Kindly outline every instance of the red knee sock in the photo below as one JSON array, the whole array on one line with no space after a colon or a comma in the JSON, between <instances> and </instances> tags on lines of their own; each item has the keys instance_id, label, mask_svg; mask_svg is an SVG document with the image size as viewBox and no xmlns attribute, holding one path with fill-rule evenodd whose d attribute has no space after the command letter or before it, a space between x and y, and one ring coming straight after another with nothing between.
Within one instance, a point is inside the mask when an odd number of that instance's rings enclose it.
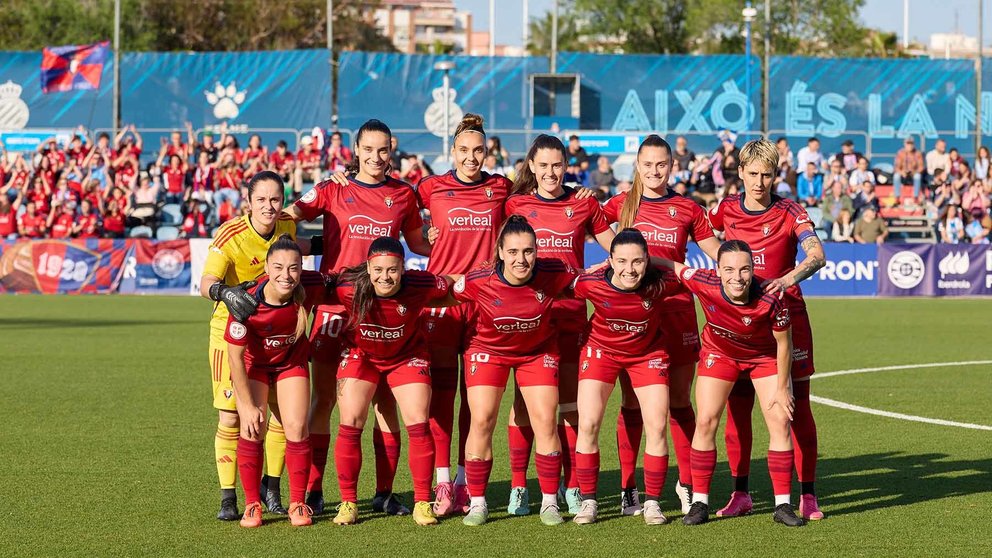
<instances>
[{"instance_id":1,"label":"red knee sock","mask_svg":"<svg viewBox=\"0 0 992 558\"><path fill-rule=\"evenodd\" d=\"M312 464L312 452L309 438L295 442L286 440L286 467L288 472L291 503L304 502L308 483L308 479Z\"/></svg>"},{"instance_id":2,"label":"red knee sock","mask_svg":"<svg viewBox=\"0 0 992 558\"><path fill-rule=\"evenodd\" d=\"M788 495L791 493L791 483L794 460L794 455L792 451L775 451L769 450L767 457L768 468L772 483L774 496Z\"/></svg>"},{"instance_id":3,"label":"red knee sock","mask_svg":"<svg viewBox=\"0 0 992 558\"><path fill-rule=\"evenodd\" d=\"M583 499L596 499L600 466L600 453L598 452L589 454L576 452L575 456L576 462L575 470L579 485L581 495Z\"/></svg>"},{"instance_id":4,"label":"red knee sock","mask_svg":"<svg viewBox=\"0 0 992 558\"><path fill-rule=\"evenodd\" d=\"M524 426L508 425L508 437L509 455L511 474L511 487L526 487L527 477L527 473L534 436L533 429L529 426Z\"/></svg>"},{"instance_id":5,"label":"red knee sock","mask_svg":"<svg viewBox=\"0 0 992 558\"><path fill-rule=\"evenodd\" d=\"M357 488L362 462L362 447L361 443L362 429L340 424L335 445L335 464L337 471L340 494L342 501L349 502L357 502Z\"/></svg>"},{"instance_id":6,"label":"red knee sock","mask_svg":"<svg viewBox=\"0 0 992 558\"><path fill-rule=\"evenodd\" d=\"M493 460L469 460L465 462L466 479L468 491L471 497L485 497L486 490L488 486L493 464Z\"/></svg>"},{"instance_id":7,"label":"red knee sock","mask_svg":"<svg viewBox=\"0 0 992 558\"><path fill-rule=\"evenodd\" d=\"M397 471L401 449L401 439L399 433L382 431L378 428L373 428L373 446L375 454L376 478L376 493L387 493L392 492L393 484Z\"/></svg>"},{"instance_id":8,"label":"red knee sock","mask_svg":"<svg viewBox=\"0 0 992 558\"><path fill-rule=\"evenodd\" d=\"M621 478L621 489L636 488L635 476L637 461L643 429L643 424L640 409L629 409L621 407L617 423L617 441Z\"/></svg>"},{"instance_id":9,"label":"red knee sock","mask_svg":"<svg viewBox=\"0 0 992 558\"><path fill-rule=\"evenodd\" d=\"M237 458L238 470L245 496L245 502L246 506L255 502L259 502L263 460L263 443L259 441L253 441L240 437L237 446Z\"/></svg>"},{"instance_id":10,"label":"red knee sock","mask_svg":"<svg viewBox=\"0 0 992 558\"><path fill-rule=\"evenodd\" d=\"M465 388L463 387L461 393L461 397L458 418L458 458L457 465L464 466L466 459L465 448L471 421L471 416L467 401Z\"/></svg>"},{"instance_id":11,"label":"red knee sock","mask_svg":"<svg viewBox=\"0 0 992 558\"><path fill-rule=\"evenodd\" d=\"M566 424L558 425L558 433L562 447L562 464L565 487L569 489L579 487L576 468L576 459L577 427Z\"/></svg>"},{"instance_id":12,"label":"red knee sock","mask_svg":"<svg viewBox=\"0 0 992 558\"><path fill-rule=\"evenodd\" d=\"M405 426L409 439L409 452L408 458L414 490L414 502L431 501L431 483L433 476L434 454L434 444L428 424L424 422Z\"/></svg>"},{"instance_id":13,"label":"red knee sock","mask_svg":"<svg viewBox=\"0 0 992 558\"><path fill-rule=\"evenodd\" d=\"M732 476L736 478L748 477L750 472L750 462L752 451L752 411L755 399L755 394L752 383L746 379L736 383L728 399L725 438L729 465Z\"/></svg>"},{"instance_id":14,"label":"red knee sock","mask_svg":"<svg viewBox=\"0 0 992 558\"><path fill-rule=\"evenodd\" d=\"M685 486L691 485L692 481L691 472L691 443L695 428L695 414L692 406L677 408L671 408L669 421L674 450L677 460L680 483Z\"/></svg>"},{"instance_id":15,"label":"red knee sock","mask_svg":"<svg viewBox=\"0 0 992 558\"><path fill-rule=\"evenodd\" d=\"M330 441L330 434L311 434L309 438L312 453L311 456L312 462L308 480L308 485L307 489L309 492L318 491L322 491L322 482L327 460Z\"/></svg>"},{"instance_id":16,"label":"red knee sock","mask_svg":"<svg viewBox=\"0 0 992 558\"><path fill-rule=\"evenodd\" d=\"M669 462L668 456L655 456L645 452L643 470L645 490L645 495L647 500L660 500L663 488L667 477ZM689 483L692 482L690 476Z\"/></svg>"},{"instance_id":17,"label":"red knee sock","mask_svg":"<svg viewBox=\"0 0 992 558\"><path fill-rule=\"evenodd\" d=\"M816 426L810 406L810 388L809 381L794 383L795 410L792 425L792 433L795 455L795 463L799 482L809 485L815 481L817 460L818 442Z\"/></svg>"},{"instance_id":18,"label":"red knee sock","mask_svg":"<svg viewBox=\"0 0 992 558\"><path fill-rule=\"evenodd\" d=\"M692 485L694 493L706 494L710 494L710 489L712 477L715 470L717 457L716 450L700 451L702 450L691 449Z\"/></svg>"},{"instance_id":19,"label":"red knee sock","mask_svg":"<svg viewBox=\"0 0 992 558\"><path fill-rule=\"evenodd\" d=\"M450 467L451 455L451 445L453 428L454 406L456 391L452 389L434 389L431 397L429 415L429 424L435 447L435 468Z\"/></svg>"},{"instance_id":20,"label":"red knee sock","mask_svg":"<svg viewBox=\"0 0 992 558\"><path fill-rule=\"evenodd\" d=\"M556 494L558 490L560 480L562 460L561 452L551 455L546 455L535 453L535 462L537 474L542 494Z\"/></svg>"}]
</instances>

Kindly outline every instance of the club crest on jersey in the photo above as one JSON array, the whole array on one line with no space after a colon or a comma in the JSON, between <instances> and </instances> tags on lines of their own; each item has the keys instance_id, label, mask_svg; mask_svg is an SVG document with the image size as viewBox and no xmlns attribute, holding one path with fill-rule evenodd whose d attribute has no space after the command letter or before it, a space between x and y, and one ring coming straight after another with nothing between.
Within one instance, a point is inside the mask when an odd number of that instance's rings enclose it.
<instances>
[{"instance_id":1,"label":"club crest on jersey","mask_svg":"<svg viewBox=\"0 0 992 558\"><path fill-rule=\"evenodd\" d=\"M387 196L384 198L384 202L387 207L387 208L391 208L393 204L393 200L391 196Z\"/></svg>"},{"instance_id":2,"label":"club crest on jersey","mask_svg":"<svg viewBox=\"0 0 992 558\"><path fill-rule=\"evenodd\" d=\"M477 371L477 365L476 363L472 363L470 369L470 374L475 375Z\"/></svg>"},{"instance_id":3,"label":"club crest on jersey","mask_svg":"<svg viewBox=\"0 0 992 558\"><path fill-rule=\"evenodd\" d=\"M708 355L705 361L705 364L707 368L712 368L715 362L715 356L711 354L709 355Z\"/></svg>"},{"instance_id":4,"label":"club crest on jersey","mask_svg":"<svg viewBox=\"0 0 992 558\"><path fill-rule=\"evenodd\" d=\"M233 396L234 395L233 390L225 390L227 389L223 390L224 397L228 400L230 400Z\"/></svg>"},{"instance_id":5,"label":"club crest on jersey","mask_svg":"<svg viewBox=\"0 0 992 558\"><path fill-rule=\"evenodd\" d=\"M763 226L762 231L763 236L767 236L771 233L771 229L770 225L765 225Z\"/></svg>"},{"instance_id":6,"label":"club crest on jersey","mask_svg":"<svg viewBox=\"0 0 992 558\"><path fill-rule=\"evenodd\" d=\"M674 207L669 207L668 210L669 214L672 218L676 217L677 213L677 209Z\"/></svg>"},{"instance_id":7,"label":"club crest on jersey","mask_svg":"<svg viewBox=\"0 0 992 558\"><path fill-rule=\"evenodd\" d=\"M588 360L584 360L582 364L582 371L586 371L589 367L589 362Z\"/></svg>"},{"instance_id":8,"label":"club crest on jersey","mask_svg":"<svg viewBox=\"0 0 992 558\"><path fill-rule=\"evenodd\" d=\"M650 310L652 306L652 301L649 299L642 299L641 303L643 308L646 310Z\"/></svg>"},{"instance_id":9,"label":"club crest on jersey","mask_svg":"<svg viewBox=\"0 0 992 558\"><path fill-rule=\"evenodd\" d=\"M545 298L545 294L543 290L537 290L535 293L536 299L537 297L538 302L543 302Z\"/></svg>"},{"instance_id":10,"label":"club crest on jersey","mask_svg":"<svg viewBox=\"0 0 992 558\"><path fill-rule=\"evenodd\" d=\"M432 321L428 321L426 325L428 332L432 332L435 328L436 324L432 319Z\"/></svg>"},{"instance_id":11,"label":"club crest on jersey","mask_svg":"<svg viewBox=\"0 0 992 558\"><path fill-rule=\"evenodd\" d=\"M751 325L752 321L752 320L749 316L746 316L742 317L742 322L743 322L745 326L747 326Z\"/></svg>"},{"instance_id":12,"label":"club crest on jersey","mask_svg":"<svg viewBox=\"0 0 992 558\"><path fill-rule=\"evenodd\" d=\"M484 190L485 194L487 198L491 199L493 195L493 191L491 187L485 187Z\"/></svg>"},{"instance_id":13,"label":"club crest on jersey","mask_svg":"<svg viewBox=\"0 0 992 558\"><path fill-rule=\"evenodd\" d=\"M574 213L573 209L571 207L567 207L564 211L567 218L570 219L573 217Z\"/></svg>"},{"instance_id":14,"label":"club crest on jersey","mask_svg":"<svg viewBox=\"0 0 992 558\"><path fill-rule=\"evenodd\" d=\"M407 312L407 307L402 304L398 304L396 309L399 314L399 315L404 316Z\"/></svg>"}]
</instances>

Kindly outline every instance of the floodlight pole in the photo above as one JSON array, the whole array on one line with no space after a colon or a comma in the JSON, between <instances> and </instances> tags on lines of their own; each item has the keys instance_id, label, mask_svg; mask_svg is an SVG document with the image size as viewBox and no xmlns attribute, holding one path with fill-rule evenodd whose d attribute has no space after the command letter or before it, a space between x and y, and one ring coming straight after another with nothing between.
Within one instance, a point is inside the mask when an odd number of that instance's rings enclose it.
<instances>
[{"instance_id":1,"label":"floodlight pole","mask_svg":"<svg viewBox=\"0 0 992 558\"><path fill-rule=\"evenodd\" d=\"M114 5L114 28L113 47L114 65L113 78L112 125L115 138L120 127L120 40L121 18L121 0L115 0Z\"/></svg>"},{"instance_id":2,"label":"floodlight pole","mask_svg":"<svg viewBox=\"0 0 992 558\"><path fill-rule=\"evenodd\" d=\"M984 129L983 125L982 104L983 48L983 6L984 0L978 0L978 48L976 64L976 123L975 152L977 157L980 148L983 142L983 137Z\"/></svg>"}]
</instances>

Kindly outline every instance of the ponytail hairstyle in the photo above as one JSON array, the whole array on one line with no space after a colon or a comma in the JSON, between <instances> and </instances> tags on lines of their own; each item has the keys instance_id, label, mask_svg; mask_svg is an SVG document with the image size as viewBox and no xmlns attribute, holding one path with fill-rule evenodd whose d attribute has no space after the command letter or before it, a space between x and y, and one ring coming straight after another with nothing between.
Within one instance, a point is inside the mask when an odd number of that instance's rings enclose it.
<instances>
[{"instance_id":1,"label":"ponytail hairstyle","mask_svg":"<svg viewBox=\"0 0 992 558\"><path fill-rule=\"evenodd\" d=\"M295 333L296 343L306 336L308 325L308 313L304 305L306 293L301 280L297 285L293 293L293 301L297 306L298 315ZM288 251L296 253L300 258L302 263L302 252L294 239L289 234L282 234L269 248L266 255L266 259L276 252L283 251Z\"/></svg>"},{"instance_id":2,"label":"ponytail hairstyle","mask_svg":"<svg viewBox=\"0 0 992 558\"><path fill-rule=\"evenodd\" d=\"M347 325L347 329L354 329L364 320L371 310L375 300L375 292L368 269L368 260L377 256L387 255L398 257L402 262L405 258L404 248L398 239L390 237L378 237L372 243L369 248L366 261L346 269L341 275L339 284L347 282L352 284L354 293L350 315Z\"/></svg>"},{"instance_id":3,"label":"ponytail hairstyle","mask_svg":"<svg viewBox=\"0 0 992 558\"><path fill-rule=\"evenodd\" d=\"M387 125L378 119L370 119L361 126L355 135L354 152L355 155L345 170L346 174L353 176L357 175L360 170L360 159L358 155L359 151L358 147L366 133L377 132L385 134L390 139L393 137L391 131ZM386 173L388 176L390 169L388 163Z\"/></svg>"},{"instance_id":4,"label":"ponytail hairstyle","mask_svg":"<svg viewBox=\"0 0 992 558\"><path fill-rule=\"evenodd\" d=\"M622 228L629 228L633 226L643 193L644 187L635 161L635 165L631 190L627 194L620 213L619 226ZM664 149L671 158L673 151L668 142L656 134L651 134L644 139L640 145L637 152L638 158L645 147L658 147Z\"/></svg>"},{"instance_id":5,"label":"ponytail hairstyle","mask_svg":"<svg viewBox=\"0 0 992 558\"><path fill-rule=\"evenodd\" d=\"M717 262L718 264L723 255L727 253L735 253L742 252L748 254L749 261L753 261L753 254L749 245L745 242L741 240L726 240L720 246L717 255Z\"/></svg>"},{"instance_id":6,"label":"ponytail hairstyle","mask_svg":"<svg viewBox=\"0 0 992 558\"><path fill-rule=\"evenodd\" d=\"M485 146L486 133L483 126L485 121L481 115L470 113L466 113L456 128L453 136L453 140L463 133L468 132L474 132L482 135Z\"/></svg>"},{"instance_id":7,"label":"ponytail hairstyle","mask_svg":"<svg viewBox=\"0 0 992 558\"><path fill-rule=\"evenodd\" d=\"M610 250L610 256L612 256L618 246L627 245L635 245L641 248L644 252L647 262L645 273L638 290L644 293L645 296L650 299L658 298L664 292L664 275L661 270L651 264L650 259L649 247L641 232L635 228L624 228L616 235L611 243Z\"/></svg>"},{"instance_id":8,"label":"ponytail hairstyle","mask_svg":"<svg viewBox=\"0 0 992 558\"><path fill-rule=\"evenodd\" d=\"M538 151L544 149L555 150L561 153L563 164L567 164L568 158L565 146L558 137L546 134L541 134L535 139L527 153L522 167L518 173L510 193L513 194L531 194L537 190L537 179L530 167L530 163L534 160Z\"/></svg>"},{"instance_id":9,"label":"ponytail hairstyle","mask_svg":"<svg viewBox=\"0 0 992 558\"><path fill-rule=\"evenodd\" d=\"M524 216L517 214L509 216L503 224L500 230L494 251L493 262L494 270L501 262L499 255L499 250L503 247L504 243L505 237L511 234L526 234L534 238L536 245L536 234L533 228Z\"/></svg>"}]
</instances>

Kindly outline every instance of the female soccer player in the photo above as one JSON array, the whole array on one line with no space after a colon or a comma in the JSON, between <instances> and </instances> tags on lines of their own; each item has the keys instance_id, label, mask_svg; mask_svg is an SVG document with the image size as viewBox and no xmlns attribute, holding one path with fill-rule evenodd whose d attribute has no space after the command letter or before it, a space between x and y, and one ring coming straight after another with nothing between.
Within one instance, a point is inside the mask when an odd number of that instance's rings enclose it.
<instances>
[{"instance_id":1,"label":"female soccer player","mask_svg":"<svg viewBox=\"0 0 992 558\"><path fill-rule=\"evenodd\" d=\"M237 472L237 445L239 426L224 334L229 314L233 314L236 320L245 320L258 308L258 301L246 293L249 283L263 273L266 252L282 234L295 235L296 225L290 220L279 217L283 202L283 183L279 176L271 172L263 172L255 175L247 186L250 213L242 218L224 223L218 230L210 246L200 284L201 296L220 303L214 307L210 328L209 356L211 364L214 407L220 412L215 441L215 458L222 496L219 520L236 520L239 516L236 502L235 483ZM279 501L279 476L283 467L285 440L282 427L276 419L268 422L268 432L266 436L266 478L262 480L266 490L265 502L271 512L286 513Z\"/></svg>"},{"instance_id":2,"label":"female soccer player","mask_svg":"<svg viewBox=\"0 0 992 558\"><path fill-rule=\"evenodd\" d=\"M739 240L723 242L718 253L716 270L693 269L676 262L667 262L676 272L681 283L699 297L706 319L702 337L702 353L705 357L696 384L697 424L692 443L691 461L693 484L692 505L682 521L687 525L697 525L708 521L710 485L716 462L716 433L721 415L736 381L749 377L758 396L769 433L768 465L775 496L774 521L790 526L801 526L806 522L796 515L790 501L793 464L793 452L790 425L795 408L790 372L792 364L791 324L788 306L774 294L764 294L760 286L762 279L753 275L753 253L747 244Z\"/></svg>"},{"instance_id":3,"label":"female soccer player","mask_svg":"<svg viewBox=\"0 0 992 558\"><path fill-rule=\"evenodd\" d=\"M526 156L524 164L514 183L512 194L505 204L507 214L527 215L537 235L537 244L542 256L558 258L574 269L584 269L584 247L586 234L592 234L604 248L608 250L615 234L608 224L601 207L594 197L587 196L579 199L577 189L563 187L567 159L565 147L559 138L543 134L535 139ZM576 393L578 382L579 353L586 324L586 306L584 302L570 298L555 301L552 310L552 321L557 333L556 340L559 353L559 399L558 434L563 446L562 458L565 481L565 499L572 514L578 513L580 504L578 480L575 475L574 459L578 420L576 408ZM507 513L524 516L529 513L529 497L526 485L526 476L534 435L528 421L522 399L517 389L508 427L508 434L512 480Z\"/></svg>"},{"instance_id":4,"label":"female soccer player","mask_svg":"<svg viewBox=\"0 0 992 558\"><path fill-rule=\"evenodd\" d=\"M355 157L351 176L343 187L332 180L321 182L284 211L294 219L311 221L323 215L321 272L336 272L364 261L369 247L376 238L383 236L399 238L401 231L411 250L422 255L430 255L430 247L423 235L419 206L414 191L408 184L388 177L391 130L379 120L368 120L356 133ZM314 455L307 502L318 515L323 512L322 482L330 438L330 416L335 400L335 375L342 353L340 334L348 316L341 304L317 306L311 335L314 389L314 398L310 426ZM409 510L392 496L392 484L400 454L399 426L390 392L384 389L377 401L377 427L373 432L376 451L377 486L372 509L392 514L408 514Z\"/></svg>"},{"instance_id":5,"label":"female soccer player","mask_svg":"<svg viewBox=\"0 0 992 558\"><path fill-rule=\"evenodd\" d=\"M665 281L662 272L651 265L647 242L638 229L623 229L613 240L610 248L609 267L595 273L580 276L573 286L575 298L589 300L594 307L589 338L582 352L578 386L578 406L579 428L576 463L581 492L581 507L573 521L578 524L588 524L596 521L598 507L596 494L600 465L598 437L607 402L622 371L627 376L638 400L647 434L644 469L646 499L643 509L644 520L648 525L667 524L659 503L668 468L668 453L666 427L669 402L668 374L669 362L661 327L667 313L662 297L677 291L677 283Z\"/></svg>"},{"instance_id":6,"label":"female soccer player","mask_svg":"<svg viewBox=\"0 0 992 558\"><path fill-rule=\"evenodd\" d=\"M347 310L349 319L345 329L348 352L342 361L337 377L337 392L340 422L335 448L335 459L342 502L333 522L344 525L358 522L357 485L362 462L361 437L369 406L380 384L385 383L392 392L404 421L410 439L409 464L414 484L413 520L421 526L438 523L430 501L435 449L428 422L431 382L428 353L424 335L419 326L421 309L447 298L450 280L424 271L404 271L404 250L399 241L389 237L380 237L371 243L366 262L350 268L341 275L337 290L338 299Z\"/></svg>"},{"instance_id":7,"label":"female soccer player","mask_svg":"<svg viewBox=\"0 0 992 558\"><path fill-rule=\"evenodd\" d=\"M559 259L537 258L537 236L523 216L511 215L504 224L497 239L493 265L482 267L461 278L453 287L453 296L460 301L472 301L476 308L475 328L465 355L466 381L471 423L466 448L466 476L471 497L469 511L462 523L472 526L483 525L489 516L485 495L493 464L492 437L502 396L512 367L524 398L535 437L537 471L542 493L541 520L545 525L557 525L563 522L557 503L557 494L561 468L561 447L555 427L555 413L558 403L558 358L550 316L553 299L566 289L577 274Z\"/></svg>"},{"instance_id":8,"label":"female soccer player","mask_svg":"<svg viewBox=\"0 0 992 558\"><path fill-rule=\"evenodd\" d=\"M638 149L632 191L611 198L603 207L608 219L623 228L633 227L640 230L648 244L650 255L680 262L684 261L689 240L693 239L704 253L714 259L720 243L714 236L703 210L692 200L679 195L668 187L673 158L671 146L662 138L652 134L643 141ZM698 332L692 295L685 289L665 301L666 315L662 323L671 364L669 372L670 401L669 418L674 449L679 467L679 480L675 486L684 513L688 511L691 477L689 463L690 444L695 427L695 418L690 399L690 391L699 349ZM642 430L641 414L625 378L621 375L621 385L624 395L617 426L617 438L621 469L622 511L627 515L639 513L640 508L634 477Z\"/></svg>"},{"instance_id":9,"label":"female soccer player","mask_svg":"<svg viewBox=\"0 0 992 558\"><path fill-rule=\"evenodd\" d=\"M301 250L289 235L283 235L270 246L265 259L265 275L245 293L258 303L258 311L246 319L236 319L233 314L229 316L225 331L231 375L240 419L240 437L237 443L238 469L245 495L245 511L240 523L243 528L259 527L262 523L262 507L259 498L263 448L261 440L265 431L270 387L275 389L279 407L272 410L283 426L287 440L285 457L289 473L290 497L289 517L293 526L310 526L312 511L303 503L311 462L311 453L307 430L307 419L310 403L309 371L307 367L309 343L306 337L308 305L326 298L327 289L322 274L309 272L304 277Z\"/></svg>"}]
</instances>

